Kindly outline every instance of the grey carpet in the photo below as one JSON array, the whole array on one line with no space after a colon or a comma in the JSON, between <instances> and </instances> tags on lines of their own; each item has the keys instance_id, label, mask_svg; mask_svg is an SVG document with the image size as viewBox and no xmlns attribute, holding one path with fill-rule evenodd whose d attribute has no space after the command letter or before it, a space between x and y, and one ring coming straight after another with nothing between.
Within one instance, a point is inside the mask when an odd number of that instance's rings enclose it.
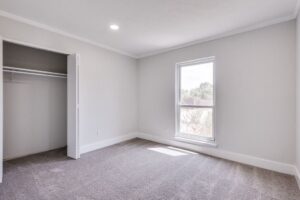
<instances>
[{"instance_id":1,"label":"grey carpet","mask_svg":"<svg viewBox=\"0 0 300 200\"><path fill-rule=\"evenodd\" d=\"M81 159L77 160L68 159L65 155L65 149L56 150L5 162L4 182L0 187L0 200L102 200L119 200L123 199L134 200L138 199L143 200L163 200L167 199L178 200L278 200L300 200L300 194L294 177L270 171L207 156L175 149L163 145L142 140L136 139L82 155Z\"/></svg>"}]
</instances>

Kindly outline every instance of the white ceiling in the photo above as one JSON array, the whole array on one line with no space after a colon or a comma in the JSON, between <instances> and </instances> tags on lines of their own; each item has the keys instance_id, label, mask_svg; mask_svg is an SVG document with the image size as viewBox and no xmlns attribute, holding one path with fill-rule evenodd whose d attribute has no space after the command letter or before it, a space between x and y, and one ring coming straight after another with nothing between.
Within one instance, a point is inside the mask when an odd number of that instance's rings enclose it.
<instances>
[{"instance_id":1,"label":"white ceiling","mask_svg":"<svg viewBox=\"0 0 300 200\"><path fill-rule=\"evenodd\" d=\"M282 20L292 19L295 15L297 0L0 0L0 10L43 24L111 48L134 57L142 57L182 46L188 44L225 34L229 32L241 30L245 28ZM109 30L110 23L116 23L120 25L120 29L117 33Z\"/></svg>"}]
</instances>

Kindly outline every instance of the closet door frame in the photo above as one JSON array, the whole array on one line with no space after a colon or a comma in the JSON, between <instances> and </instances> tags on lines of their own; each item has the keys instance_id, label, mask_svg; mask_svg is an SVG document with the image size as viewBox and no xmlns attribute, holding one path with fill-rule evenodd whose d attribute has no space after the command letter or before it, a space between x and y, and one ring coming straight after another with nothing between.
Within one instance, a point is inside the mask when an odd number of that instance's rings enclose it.
<instances>
[{"instance_id":1,"label":"closet door frame","mask_svg":"<svg viewBox=\"0 0 300 200\"><path fill-rule=\"evenodd\" d=\"M43 50L50 51L56 53L61 53L66 54L69 56L73 54L75 54L79 56L79 54L75 52L67 52L67 51L50 48L49 48L26 42L20 41L13 39L2 37L0 34L0 183L2 183L3 177L3 150L4 146L3 135L3 43L4 41L13 43L30 47ZM71 148L75 148L78 153L77 157L76 159L80 157L80 143L79 138L80 140L79 123L79 112L76 112L76 129L78 130L73 133L76 138L77 142L75 147ZM79 97L79 71L77 68L76 73L77 71L76 80L76 84L78 99ZM79 110L79 103L77 106L77 110ZM79 67L79 63L77 63L77 67ZM69 144L68 140L67 143Z\"/></svg>"},{"instance_id":2,"label":"closet door frame","mask_svg":"<svg viewBox=\"0 0 300 200\"><path fill-rule=\"evenodd\" d=\"M79 95L78 91L79 85L78 77L79 73L79 66L80 58L79 54L70 54L72 55L68 55L67 62L68 79L67 80L67 103L68 101L67 110L67 153L68 157L75 159L79 159L80 157L79 144Z\"/></svg>"}]
</instances>

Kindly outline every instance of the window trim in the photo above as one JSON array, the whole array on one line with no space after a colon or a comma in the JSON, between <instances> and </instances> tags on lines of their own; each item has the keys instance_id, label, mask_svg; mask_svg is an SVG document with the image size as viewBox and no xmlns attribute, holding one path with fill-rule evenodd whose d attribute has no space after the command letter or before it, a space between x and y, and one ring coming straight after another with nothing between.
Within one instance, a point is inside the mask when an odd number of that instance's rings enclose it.
<instances>
[{"instance_id":1,"label":"window trim","mask_svg":"<svg viewBox=\"0 0 300 200\"><path fill-rule=\"evenodd\" d=\"M190 143L197 144L206 144L214 146L216 146L216 80L215 76L216 72L216 60L214 56L210 56L212 57L208 57L192 60L176 63L175 76L175 132L175 139L176 139ZM195 64L199 64L208 63L210 62L214 63L213 64L213 105L211 106L186 105L180 105L180 100L181 94L180 90L181 86L181 68ZM197 108L211 108L213 113L212 116L213 120L212 121L213 125L212 130L212 136L211 138L207 137L195 136L194 137L189 134L184 133L180 133L180 108L182 107Z\"/></svg>"}]
</instances>

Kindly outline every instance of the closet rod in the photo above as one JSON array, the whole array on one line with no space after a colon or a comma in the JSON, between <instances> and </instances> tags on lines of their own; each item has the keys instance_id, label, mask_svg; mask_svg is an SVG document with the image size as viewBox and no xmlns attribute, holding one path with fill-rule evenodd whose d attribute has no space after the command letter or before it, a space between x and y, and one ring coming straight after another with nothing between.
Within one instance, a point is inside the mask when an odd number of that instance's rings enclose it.
<instances>
[{"instance_id":1,"label":"closet rod","mask_svg":"<svg viewBox=\"0 0 300 200\"><path fill-rule=\"evenodd\" d=\"M3 72L15 73L20 74L34 75L41 76L49 77L62 78L67 78L67 76L50 75L46 74L41 74L30 72L12 71L14 70L3 70Z\"/></svg>"},{"instance_id":2,"label":"closet rod","mask_svg":"<svg viewBox=\"0 0 300 200\"><path fill-rule=\"evenodd\" d=\"M21 74L36 75L50 77L63 78L67 78L67 74L61 73L50 72L48 71L35 70L20 68L4 66L3 69L4 72L16 73Z\"/></svg>"},{"instance_id":3,"label":"closet rod","mask_svg":"<svg viewBox=\"0 0 300 200\"><path fill-rule=\"evenodd\" d=\"M64 76L68 74L62 73L53 72L47 71L37 70L22 68L15 67L3 66L3 69L14 70L20 71L31 72L40 73L47 74L56 75L60 75Z\"/></svg>"}]
</instances>

